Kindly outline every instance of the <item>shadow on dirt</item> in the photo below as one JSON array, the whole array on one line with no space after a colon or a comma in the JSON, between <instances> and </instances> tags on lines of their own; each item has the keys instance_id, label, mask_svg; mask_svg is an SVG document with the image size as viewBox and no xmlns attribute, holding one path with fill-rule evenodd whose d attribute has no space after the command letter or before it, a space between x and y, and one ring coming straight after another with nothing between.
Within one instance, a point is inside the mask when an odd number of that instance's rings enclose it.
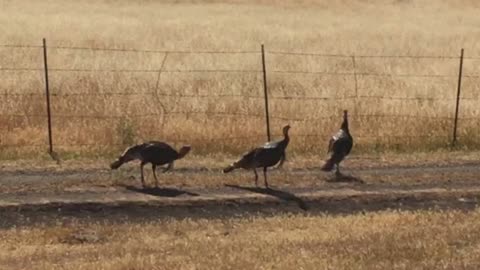
<instances>
[{"instance_id":1,"label":"shadow on dirt","mask_svg":"<svg viewBox=\"0 0 480 270\"><path fill-rule=\"evenodd\" d=\"M307 211L308 207L306 203L300 198L291 193L284 191L274 189L270 188L248 187L246 187L235 185L228 185L227 183L226 187L228 187L261 194L268 195L275 197L281 200L294 202L303 210Z\"/></svg>"},{"instance_id":2,"label":"shadow on dirt","mask_svg":"<svg viewBox=\"0 0 480 270\"><path fill-rule=\"evenodd\" d=\"M0 207L0 229L34 226L58 225L60 220L64 224L87 224L100 222L108 224L140 223L166 219L223 219L253 216L271 217L281 214L307 214L304 210L298 208L306 209L305 201L308 203L308 215L339 215L364 214L368 212L385 211L415 211L419 210L438 211L454 210L469 211L475 211L480 203L480 191L451 191L439 192L434 190L427 192L411 192L404 191L400 193L391 192L367 194L360 194L351 196L339 193L333 196L307 196L301 199L290 193L273 189L256 188L231 185L225 185L230 188L273 196L284 201L290 201L295 203L280 203L276 200L259 200L247 197L237 200L222 199L216 200L200 200L189 203L182 202L181 198L172 200L139 200L107 202L53 202L38 204L31 204L6 206ZM157 196L163 195L176 196L187 193L181 190L158 188L147 189L133 188L133 191L148 194L152 189ZM79 235L80 241L90 241L88 236Z\"/></svg>"},{"instance_id":3,"label":"shadow on dirt","mask_svg":"<svg viewBox=\"0 0 480 270\"><path fill-rule=\"evenodd\" d=\"M357 177L353 177L355 176L340 174L342 175L335 175L329 178L327 181L328 182L334 183L337 182L342 183L340 182L350 183L354 183L365 184L365 181Z\"/></svg>"},{"instance_id":4,"label":"shadow on dirt","mask_svg":"<svg viewBox=\"0 0 480 270\"><path fill-rule=\"evenodd\" d=\"M198 196L199 196L199 194L190 192L187 191L174 188L166 188L154 187L140 188L133 186L122 186L127 190L144 194L156 196L161 197L176 197L181 195Z\"/></svg>"}]
</instances>

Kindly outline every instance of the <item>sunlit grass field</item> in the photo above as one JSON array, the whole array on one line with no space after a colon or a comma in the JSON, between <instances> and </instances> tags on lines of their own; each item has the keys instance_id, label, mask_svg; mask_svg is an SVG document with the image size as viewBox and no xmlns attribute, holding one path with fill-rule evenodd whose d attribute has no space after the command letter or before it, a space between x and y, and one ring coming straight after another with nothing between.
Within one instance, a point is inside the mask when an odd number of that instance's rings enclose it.
<instances>
[{"instance_id":1,"label":"sunlit grass field","mask_svg":"<svg viewBox=\"0 0 480 270\"><path fill-rule=\"evenodd\" d=\"M3 269L273 269L478 269L480 261L479 211L470 212L454 211L437 212L433 211L401 212L391 211L343 216L333 216L283 215L275 217L257 217L220 219L193 219L144 222L123 222L119 224L103 221L70 221L55 225L5 229L0 231L0 263Z\"/></svg>"},{"instance_id":2,"label":"sunlit grass field","mask_svg":"<svg viewBox=\"0 0 480 270\"><path fill-rule=\"evenodd\" d=\"M290 123L292 140L289 151L296 155L324 152L329 136L339 128L343 108L350 110L352 131L356 144L354 151L361 153L386 149L401 150L433 149L447 146L452 139L460 48L465 48L464 72L459 127L459 142L469 148L478 147L480 85L478 81L480 57L479 4L474 1L289 1L78 1L1 1L0 6L0 44L40 45L43 37L47 38L53 122L54 147L65 157L90 154L116 153L127 145L149 139L163 140L178 145L191 144L196 154L227 153L237 154L266 141L260 44L265 44L272 133L277 139L283 125ZM42 47L22 48L0 47L0 67L7 70L0 70L0 150L3 158L34 156L47 150L46 116ZM70 49L57 47L107 48L138 51L115 51ZM408 58L368 56L447 56L447 58ZM297 52L318 53L323 55L286 55L277 52ZM187 53L186 52L221 52L242 53ZM35 70L12 71L19 68Z\"/></svg>"},{"instance_id":3,"label":"sunlit grass field","mask_svg":"<svg viewBox=\"0 0 480 270\"><path fill-rule=\"evenodd\" d=\"M284 125L292 125L287 168L307 168L320 166L329 138L340 126L342 110L348 109L355 143L351 158L343 165L358 168L404 164L415 166L427 161L431 164L478 161L478 152L467 157L444 150L452 138L461 47L465 49L458 132L461 149L478 148L480 125L480 69L480 3L473 0L386 0L302 0L150 1L0 0L0 155L2 171L35 170L68 170L107 169L111 156L119 154L125 146L145 140L162 140L176 145L191 144L194 151L178 163L179 168L207 168L218 171L236 155L267 140L264 115L263 80L260 46L265 44L267 77L273 138L278 138ZM0 269L478 269L480 265L479 210L469 212L455 211L433 211L361 213L343 216L281 215L273 217L245 216L235 218L138 221L126 219L122 221L75 219L0 230ZM132 164L119 172L79 183L48 184L43 187L3 187L17 192L63 192L70 187L114 186L139 182L130 176L138 174L138 164ZM162 177L162 185L213 187L251 182L251 175L194 175L190 179L173 173ZM62 167L36 157L47 158L47 128L42 37L47 39L54 147L65 161ZM318 185L319 178L298 179L277 174L273 179L275 184L287 186ZM439 149L439 152L395 157L374 154L386 150L406 151ZM383 181L412 184L416 180L408 176L395 178L366 177L369 182ZM426 175L428 181L445 183L456 177L445 173L441 178ZM31 47L12 47L2 45L26 45Z\"/></svg>"}]
</instances>

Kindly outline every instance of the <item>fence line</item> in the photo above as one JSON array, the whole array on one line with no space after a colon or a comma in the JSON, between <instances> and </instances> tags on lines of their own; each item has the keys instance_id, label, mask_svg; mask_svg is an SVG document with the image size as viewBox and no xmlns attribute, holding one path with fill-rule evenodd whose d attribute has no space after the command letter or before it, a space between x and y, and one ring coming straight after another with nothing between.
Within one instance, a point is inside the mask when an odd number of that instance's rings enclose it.
<instances>
[{"instance_id":1,"label":"fence line","mask_svg":"<svg viewBox=\"0 0 480 270\"><path fill-rule=\"evenodd\" d=\"M9 48L37 48L39 49L44 47L40 45L24 45L8 44L3 44L1 45L0 46L0 47Z\"/></svg>"},{"instance_id":2,"label":"fence line","mask_svg":"<svg viewBox=\"0 0 480 270\"><path fill-rule=\"evenodd\" d=\"M163 54L167 53L172 54L258 54L261 52L255 51L191 51L183 50L185 51L177 50L159 50L125 49L103 48L79 47L56 46L52 46L48 48L54 49L69 50L79 50L100 51L123 52L129 52L152 53L156 53Z\"/></svg>"},{"instance_id":3,"label":"fence line","mask_svg":"<svg viewBox=\"0 0 480 270\"><path fill-rule=\"evenodd\" d=\"M305 74L320 75L343 76L374 76L397 77L424 77L443 78L456 77L459 75L439 74L407 74L385 73L359 72L361 73L347 72L337 72L315 71L281 70L273 70L266 73L289 74ZM105 72L146 73L158 73L159 69L85 69L63 68L49 68L49 71L62 72ZM262 70L239 70L217 69L198 69L184 70L178 69L176 70L162 70L162 73L262 73ZM39 68L27 68L29 67L22 68L0 67L0 71L42 71L45 69ZM464 75L464 77L478 78L480 75Z\"/></svg>"},{"instance_id":4,"label":"fence line","mask_svg":"<svg viewBox=\"0 0 480 270\"><path fill-rule=\"evenodd\" d=\"M211 99L220 98L239 98L260 99L264 99L264 97L259 95L246 95L224 94L211 95L193 94L184 95L178 94L171 94L152 92L79 92L57 93L54 92L49 95L55 97L86 96L132 96L141 95L139 96L157 95L161 97L182 98L206 98L204 99L213 98ZM420 102L427 101L444 101L448 102L457 100L454 98L412 97L370 96L366 95L352 96L336 96L332 97L310 96L275 96L269 95L269 99L286 100L310 100L315 101L322 100L326 101L339 100L372 99L392 100L411 101L416 101ZM16 93L0 92L0 96L26 96L43 95L45 94L40 92L28 93ZM475 98L461 97L459 100L478 101L480 98Z\"/></svg>"},{"instance_id":5,"label":"fence line","mask_svg":"<svg viewBox=\"0 0 480 270\"><path fill-rule=\"evenodd\" d=\"M133 49L111 48L90 47L72 46L49 46L48 49L69 50L75 50L98 51L125 52L155 53L163 54L166 53L191 54L258 54L261 52L252 50L234 51L204 51L182 50L162 50L140 49ZM4 44L0 44L0 47L9 48L43 48L43 46L37 45L26 45Z\"/></svg>"},{"instance_id":6,"label":"fence line","mask_svg":"<svg viewBox=\"0 0 480 270\"><path fill-rule=\"evenodd\" d=\"M306 56L328 57L337 58L350 58L353 56L359 58L403 58L424 59L458 59L458 56L437 56L415 55L372 55L350 54L336 54L314 53L296 52L274 51L270 51L267 53L271 54L282 55Z\"/></svg>"},{"instance_id":7,"label":"fence line","mask_svg":"<svg viewBox=\"0 0 480 270\"><path fill-rule=\"evenodd\" d=\"M0 72L34 72L43 71L63 74L73 72L126 73L147 73L158 74L155 85L154 91L110 92L71 92L65 93L50 91L47 95L47 101L49 97L112 96L128 97L135 95L161 97L184 98L232 98L265 99L265 109L268 108L267 94L269 100L329 101L338 100L349 100L358 101L364 99L420 102L427 101L450 102L457 101L457 107L455 116L434 116L410 114L371 114L351 113L351 117L378 119L428 119L454 122L453 143L458 138L463 137L456 134L458 120L479 120L475 117L460 117L458 111L459 102L465 100L479 100L479 98L467 98L460 95L460 82L462 78L480 78L480 74L462 74L462 65L458 74L405 74L397 73L365 72L359 71L356 59L384 59L455 60L480 60L478 56L462 56L436 55L390 55L334 54L310 52L291 52L271 50L245 50L230 51L224 50L214 51L162 50L140 49L89 47L74 46L50 46L47 50L70 50L139 53L164 54L160 69L118 69L62 68L10 67L0 66ZM202 73L207 74L220 73L244 74L242 73L258 74L263 73L265 90L264 95L220 94L171 94L158 92L161 75L165 73ZM359 95L357 81L363 77L433 78L459 78L457 97L442 98L436 97L382 96ZM302 95L272 95L267 89L266 74L273 75L302 75L325 76L340 76L351 77L355 79L355 95L347 96L330 96L326 97ZM263 59L263 69L171 69L165 68L166 59L172 54L202 54L241 55L250 54ZM353 71L344 72L338 71L286 70L277 70L273 68L265 69L265 56L275 56L279 57L288 55L297 57L301 56L331 58L344 58L350 60L353 64ZM113 115L63 114L54 111L52 116L35 114L4 114L0 117L33 118L64 119L114 119L156 117L163 115L200 115L204 114L208 117L237 117L262 118L266 115L262 113L237 113L217 111L169 111L162 105L162 113ZM269 133L269 119L304 122L311 122L337 119L337 116L308 117L293 117L277 115L269 116L267 110L267 133ZM45 46L31 45L0 44L0 48L39 49L44 48L45 54L47 49ZM441 138L452 139L450 135L435 136L427 135L401 135L397 136L385 136L389 138ZM45 94L40 92L24 93L14 93L0 92L0 96L6 97L13 96L21 97L26 96L40 96ZM320 135L310 134L294 134L300 137L314 137ZM236 137L242 139L260 137L264 136L261 135ZM211 140L228 139L234 138L212 138ZM364 138L377 138L374 136L365 136ZM44 79L48 81L48 73ZM53 143L49 143L51 148ZM0 147L5 147L4 143ZM70 146L78 146L74 144Z\"/></svg>"},{"instance_id":8,"label":"fence line","mask_svg":"<svg viewBox=\"0 0 480 270\"><path fill-rule=\"evenodd\" d=\"M170 50L166 49L162 50L148 49L136 49L114 48L88 47L76 46L49 46L48 49L71 50L104 51L121 52L159 53L164 54L164 53L193 54L261 54L261 51L257 50L245 50L233 51L209 50L205 51L185 50ZM337 53L333 54L313 52L293 52L270 50L265 52L268 54L307 56L332 57L341 58L350 58L354 56L358 58L401 58L424 59L447 59L458 60L458 56L448 55L442 55L438 56L432 55L369 55L365 54L365 55L353 53L349 54L343 53ZM0 44L0 48L25 48L40 49L44 47L41 45L31 45L9 44ZM465 56L464 59L471 60L480 60L480 56Z\"/></svg>"},{"instance_id":9,"label":"fence line","mask_svg":"<svg viewBox=\"0 0 480 270\"><path fill-rule=\"evenodd\" d=\"M363 136L359 135L355 135L355 139L376 139L374 140L383 139L389 139L394 138L399 139L407 138L407 139L430 138L451 138L447 135L404 135L399 136L393 135L376 135L378 136L367 135ZM202 142L223 141L233 140L256 139L262 139L266 135L248 135L250 136L221 137L217 137L196 139L196 141ZM96 143L73 143L71 144L57 144L54 146L66 148L71 147L99 147L122 146L126 145L122 143L112 143L104 144L100 145ZM0 149L3 148L18 148L41 147L48 147L48 143L43 144L35 144L31 145L21 144L4 144L0 145ZM323 138L323 135L315 134L295 134L295 137L308 137ZM188 139L169 139L170 142L177 143L188 141ZM273 136L277 137L281 136L278 134L273 134Z\"/></svg>"},{"instance_id":10,"label":"fence line","mask_svg":"<svg viewBox=\"0 0 480 270\"><path fill-rule=\"evenodd\" d=\"M205 114L211 117L219 116L226 117L230 116L233 117L240 116L254 118L262 118L266 116L263 114L241 113L206 111L172 111L163 113L166 115L192 115ZM413 115L403 114L396 114L392 115L384 114L349 114L353 117L358 118L368 118L372 119L379 118L386 118L397 119L406 118L421 119L444 120L451 120L455 119L454 117L438 116ZM64 114L56 114L51 117L53 118L77 118L81 119L85 118L96 119L114 119L137 118L142 118L162 115L160 114L150 113L148 114L143 114L131 115L127 114L123 115L86 115L76 114L72 115ZM298 121L315 121L334 120L338 119L338 116L305 117L299 118L283 116L270 116L271 119ZM1 114L0 117L25 118L23 117L34 118L47 118L49 115L39 114ZM460 120L468 120L479 119L474 117L459 117Z\"/></svg>"},{"instance_id":11,"label":"fence line","mask_svg":"<svg viewBox=\"0 0 480 270\"><path fill-rule=\"evenodd\" d=\"M365 73L335 72L313 71L304 71L282 70L273 70L266 73L283 74L309 74L314 75L337 76L348 76L393 77L407 77L430 78L457 78L459 75L437 74L406 74L384 73ZM158 69L81 69L54 68L49 68L49 71L58 72L86 72L125 73L159 73ZM206 69L200 69L196 70L192 69L193 70L162 70L162 73L253 73L262 73L262 70L226 70L214 69L210 70ZM1 67L0 71L44 71L40 68L17 68ZM480 75L466 75L462 77L473 78L479 78Z\"/></svg>"}]
</instances>

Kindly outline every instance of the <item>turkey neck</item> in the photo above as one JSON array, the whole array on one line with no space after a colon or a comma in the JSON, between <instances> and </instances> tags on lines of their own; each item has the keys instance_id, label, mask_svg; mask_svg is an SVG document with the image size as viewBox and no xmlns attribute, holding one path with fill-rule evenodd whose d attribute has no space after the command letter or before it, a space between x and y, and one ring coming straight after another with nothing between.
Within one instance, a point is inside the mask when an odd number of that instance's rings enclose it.
<instances>
[{"instance_id":1,"label":"turkey neck","mask_svg":"<svg viewBox=\"0 0 480 270\"><path fill-rule=\"evenodd\" d=\"M344 130L348 135L349 133L349 131L348 118L346 114L344 117L343 123L342 121L341 129Z\"/></svg>"},{"instance_id":2,"label":"turkey neck","mask_svg":"<svg viewBox=\"0 0 480 270\"><path fill-rule=\"evenodd\" d=\"M281 143L281 147L286 148L288 144L290 139L288 133L288 131L284 132L284 138L281 142L280 145Z\"/></svg>"},{"instance_id":3,"label":"turkey neck","mask_svg":"<svg viewBox=\"0 0 480 270\"><path fill-rule=\"evenodd\" d=\"M177 155L177 158L175 159L180 159L184 157L189 151L189 148L188 150L186 149L182 149L184 148L180 149Z\"/></svg>"}]
</instances>

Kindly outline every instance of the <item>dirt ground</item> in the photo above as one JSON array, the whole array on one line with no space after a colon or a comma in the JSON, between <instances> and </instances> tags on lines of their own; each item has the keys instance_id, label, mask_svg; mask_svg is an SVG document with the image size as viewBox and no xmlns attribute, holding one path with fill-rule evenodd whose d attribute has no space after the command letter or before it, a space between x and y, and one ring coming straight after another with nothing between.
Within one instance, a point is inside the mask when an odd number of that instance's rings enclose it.
<instances>
[{"instance_id":1,"label":"dirt ground","mask_svg":"<svg viewBox=\"0 0 480 270\"><path fill-rule=\"evenodd\" d=\"M444 208L471 209L476 207L480 193L480 161L476 161L477 153L460 155L453 153L449 155L431 155L410 157L401 155L389 157L353 157L344 163L343 177L337 178L332 174L323 172L309 159L295 159L282 168L268 171L270 188L264 188L262 173L259 174L259 187L255 187L252 172L236 171L230 174L220 173L221 166L213 167L212 163L223 164L219 161L194 165L187 161L168 173L159 175L159 187L153 187L153 178L149 168L145 166L148 188L141 188L139 177L138 164L130 164L115 172L105 168L108 161L65 162L59 166L49 161L31 162L29 167L25 161L4 163L0 175L0 209L2 213L1 228L72 219L104 219L121 221L166 218L222 217L249 214L273 215L286 212L315 214L330 213L338 214L386 209L417 209Z\"/></svg>"}]
</instances>

